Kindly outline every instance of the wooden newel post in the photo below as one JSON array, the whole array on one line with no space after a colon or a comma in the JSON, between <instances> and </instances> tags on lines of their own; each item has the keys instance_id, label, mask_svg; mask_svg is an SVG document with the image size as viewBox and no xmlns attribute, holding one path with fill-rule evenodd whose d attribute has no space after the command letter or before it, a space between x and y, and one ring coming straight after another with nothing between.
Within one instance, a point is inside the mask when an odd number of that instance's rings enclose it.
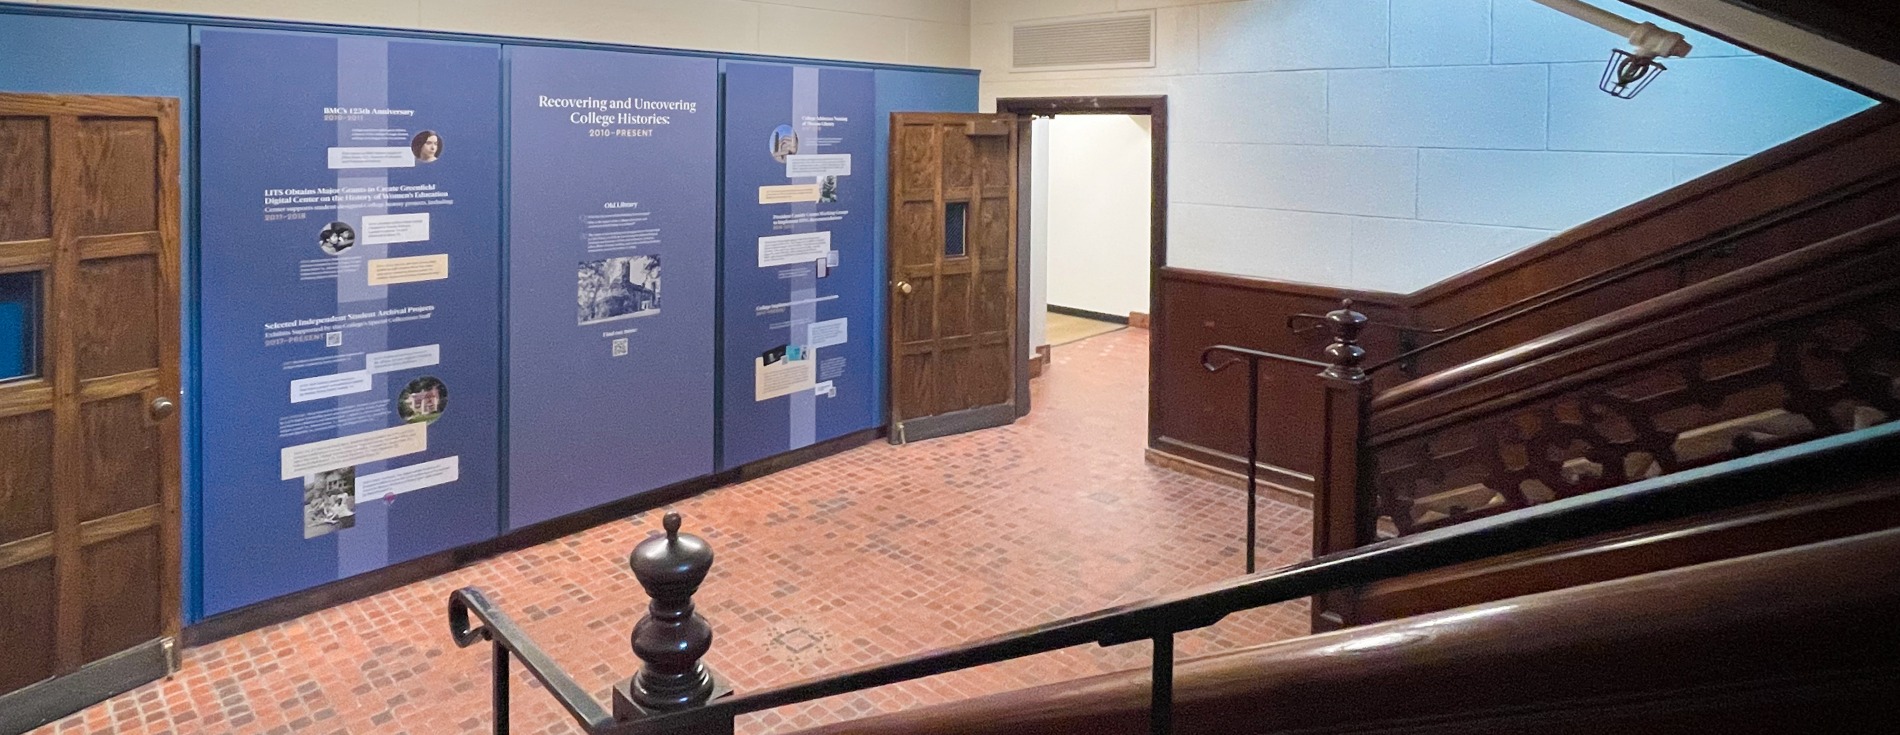
<instances>
[{"instance_id":1,"label":"wooden newel post","mask_svg":"<svg viewBox=\"0 0 1900 735\"><path fill-rule=\"evenodd\" d=\"M704 618L695 613L692 597L710 570L714 555L709 545L697 535L680 533L681 515L669 512L664 519L665 536L653 536L639 543L629 557L629 566L651 599L648 614L637 623L631 635L632 649L643 665L635 675L615 686L614 707L616 719L624 721L655 714L695 708L732 691L702 660L712 645L712 629Z\"/></svg>"},{"instance_id":2,"label":"wooden newel post","mask_svg":"<svg viewBox=\"0 0 1900 735\"><path fill-rule=\"evenodd\" d=\"M1356 383L1364 381L1367 377L1361 366L1367 352L1358 344L1358 338L1368 321L1368 317L1352 309L1354 302L1350 299L1343 299L1339 309L1327 313L1325 318L1334 340L1324 349L1331 366L1323 372L1321 376L1330 380Z\"/></svg>"},{"instance_id":3,"label":"wooden newel post","mask_svg":"<svg viewBox=\"0 0 1900 735\"><path fill-rule=\"evenodd\" d=\"M1334 341L1324 349L1330 366L1319 374L1325 383L1321 460L1315 479L1314 557L1350 549L1370 542L1374 507L1366 490L1371 479L1367 429L1373 383L1362 367L1367 352L1357 341L1369 319L1354 309L1349 298L1325 317ZM1311 605L1314 631L1333 630L1351 624L1353 591L1344 590L1317 596Z\"/></svg>"}]
</instances>

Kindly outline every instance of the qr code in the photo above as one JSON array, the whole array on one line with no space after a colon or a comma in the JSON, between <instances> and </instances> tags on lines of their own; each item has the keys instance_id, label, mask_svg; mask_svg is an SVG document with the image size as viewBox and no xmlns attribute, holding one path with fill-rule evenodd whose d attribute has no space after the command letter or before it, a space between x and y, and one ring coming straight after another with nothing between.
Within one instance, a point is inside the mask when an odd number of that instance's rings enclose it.
<instances>
[{"instance_id":1,"label":"qr code","mask_svg":"<svg viewBox=\"0 0 1900 735\"><path fill-rule=\"evenodd\" d=\"M341 332L330 332L325 334L325 347L337 347L342 345L342 338L343 336Z\"/></svg>"},{"instance_id":2,"label":"qr code","mask_svg":"<svg viewBox=\"0 0 1900 735\"><path fill-rule=\"evenodd\" d=\"M629 339L624 337L612 340L611 348L613 357L619 357L628 355L629 351Z\"/></svg>"}]
</instances>

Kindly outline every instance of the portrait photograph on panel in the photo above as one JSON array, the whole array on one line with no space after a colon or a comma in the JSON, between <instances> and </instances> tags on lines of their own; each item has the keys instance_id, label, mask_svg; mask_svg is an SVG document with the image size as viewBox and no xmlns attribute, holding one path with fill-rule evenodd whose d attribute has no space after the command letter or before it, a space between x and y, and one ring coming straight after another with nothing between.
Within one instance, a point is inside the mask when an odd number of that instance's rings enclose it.
<instances>
[{"instance_id":1,"label":"portrait photograph on panel","mask_svg":"<svg viewBox=\"0 0 1900 735\"><path fill-rule=\"evenodd\" d=\"M432 163L438 161L443 153L443 142L441 136L433 130L423 130L413 137L410 146L417 163Z\"/></svg>"}]
</instances>

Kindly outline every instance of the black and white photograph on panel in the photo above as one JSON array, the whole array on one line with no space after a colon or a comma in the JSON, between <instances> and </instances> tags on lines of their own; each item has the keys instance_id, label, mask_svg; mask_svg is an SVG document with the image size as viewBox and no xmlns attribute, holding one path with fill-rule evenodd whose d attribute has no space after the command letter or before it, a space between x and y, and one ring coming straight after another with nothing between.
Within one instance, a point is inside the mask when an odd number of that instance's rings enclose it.
<instances>
[{"instance_id":1,"label":"black and white photograph on panel","mask_svg":"<svg viewBox=\"0 0 1900 735\"><path fill-rule=\"evenodd\" d=\"M658 315L660 308L660 285L661 263L658 254L609 258L579 263L577 292L578 304L578 323L584 325L626 318Z\"/></svg>"},{"instance_id":2,"label":"black and white photograph on panel","mask_svg":"<svg viewBox=\"0 0 1900 735\"><path fill-rule=\"evenodd\" d=\"M312 474L304 477L304 536L307 540L355 526L355 468L351 466Z\"/></svg>"}]
</instances>

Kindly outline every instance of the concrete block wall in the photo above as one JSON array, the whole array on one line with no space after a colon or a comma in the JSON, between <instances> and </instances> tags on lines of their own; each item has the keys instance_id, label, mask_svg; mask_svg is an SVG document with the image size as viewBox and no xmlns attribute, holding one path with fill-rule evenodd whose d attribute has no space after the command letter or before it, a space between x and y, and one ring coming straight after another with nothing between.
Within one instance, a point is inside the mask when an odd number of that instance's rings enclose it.
<instances>
[{"instance_id":1,"label":"concrete block wall","mask_svg":"<svg viewBox=\"0 0 1900 735\"><path fill-rule=\"evenodd\" d=\"M1772 60L1698 33L1688 33L1696 48L1635 101L1617 100L1595 88L1616 37L1527 0L972 0L971 63L983 70L983 98L1163 93L1170 97L1170 264L1225 273L1407 293L1541 241L1549 236L1868 107L1873 101ZM1154 68L1022 73L1010 71L1010 26L1016 21L1146 10L1156 13L1158 58ZM1616 12L1682 29L1629 6L1605 1Z\"/></svg>"}]
</instances>

